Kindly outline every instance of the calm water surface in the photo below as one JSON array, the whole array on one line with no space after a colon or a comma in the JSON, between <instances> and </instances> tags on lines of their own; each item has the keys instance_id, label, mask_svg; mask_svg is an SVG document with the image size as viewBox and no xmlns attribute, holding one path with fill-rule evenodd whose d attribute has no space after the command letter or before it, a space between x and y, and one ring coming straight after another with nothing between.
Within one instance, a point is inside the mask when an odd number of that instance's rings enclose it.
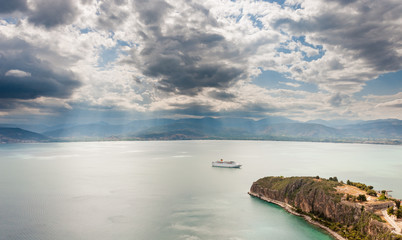
<instances>
[{"instance_id":1,"label":"calm water surface","mask_svg":"<svg viewBox=\"0 0 402 240\"><path fill-rule=\"evenodd\" d=\"M377 189L392 189L395 197L402 198L402 146L321 143L250 141L173 141L169 142L109 142L30 144L0 145L0 239L60 240L93 239L102 240L117 239L121 240L182 239L194 240L201 239L235 239L277 239L322 240L331 238L321 231L278 207L250 197L247 193L253 181L261 177L273 175L278 176L318 176L325 177L336 176L341 180L359 181L372 185ZM234 160L243 164L242 169L223 169L211 167L211 162L220 158Z\"/></svg>"}]
</instances>

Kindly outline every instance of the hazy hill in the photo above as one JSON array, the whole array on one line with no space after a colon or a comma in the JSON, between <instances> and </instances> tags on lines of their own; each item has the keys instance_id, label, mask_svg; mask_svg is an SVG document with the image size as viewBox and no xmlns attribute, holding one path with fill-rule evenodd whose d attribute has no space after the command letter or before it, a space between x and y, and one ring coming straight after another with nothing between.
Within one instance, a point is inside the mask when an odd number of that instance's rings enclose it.
<instances>
[{"instance_id":1,"label":"hazy hill","mask_svg":"<svg viewBox=\"0 0 402 240\"><path fill-rule=\"evenodd\" d=\"M150 120L138 120L130 122L126 124L111 124L104 122L93 123L89 124L73 125L58 125L50 128L46 131L42 132L42 134L50 137L59 138L102 138L114 136L128 136L146 129L163 125L167 125L175 121L171 119L152 119Z\"/></svg>"},{"instance_id":2,"label":"hazy hill","mask_svg":"<svg viewBox=\"0 0 402 240\"><path fill-rule=\"evenodd\" d=\"M138 133L130 135L142 138L148 138L157 139L159 134L161 139L166 139L170 135L190 133L196 138L241 139L262 139L287 140L333 141L374 140L402 140L402 121L398 120L380 120L361 122L357 124L341 126L337 128L323 125L323 124L297 122L289 119L273 119L264 119L257 121L249 119L238 119L234 118L224 119L205 118L201 119L184 119L176 120L168 124L146 128Z\"/></svg>"},{"instance_id":3,"label":"hazy hill","mask_svg":"<svg viewBox=\"0 0 402 240\"><path fill-rule=\"evenodd\" d=\"M232 119L217 119L211 118L193 119L190 118L186 119L182 119L176 120L168 124L151 127L131 135L133 136L148 139L169 139L169 136L176 140L178 134L184 139L228 139L239 138L250 135L254 135L253 120L230 118Z\"/></svg>"},{"instance_id":4,"label":"hazy hill","mask_svg":"<svg viewBox=\"0 0 402 240\"><path fill-rule=\"evenodd\" d=\"M277 136L281 136L301 138L318 138L316 139L325 138L339 138L343 137L342 132L337 129L325 126L320 124L306 123L282 123L278 124L267 125L263 133L264 135Z\"/></svg>"},{"instance_id":5,"label":"hazy hill","mask_svg":"<svg viewBox=\"0 0 402 240\"><path fill-rule=\"evenodd\" d=\"M340 119L332 120L314 119L316 120L311 120L304 123L312 123L324 125L330 127L335 127L333 128L341 127L347 125L357 124L362 122L364 121L358 120L352 120Z\"/></svg>"},{"instance_id":6,"label":"hazy hill","mask_svg":"<svg viewBox=\"0 0 402 240\"><path fill-rule=\"evenodd\" d=\"M30 124L0 124L0 128L18 128L29 131L39 133L47 130L49 127L48 125L40 124L34 124L36 125Z\"/></svg>"},{"instance_id":7,"label":"hazy hill","mask_svg":"<svg viewBox=\"0 0 402 240\"><path fill-rule=\"evenodd\" d=\"M31 142L45 142L50 140L48 137L37 133L25 130L18 128L8 128L0 127L0 143L15 143L26 142L24 143Z\"/></svg>"},{"instance_id":8,"label":"hazy hill","mask_svg":"<svg viewBox=\"0 0 402 240\"><path fill-rule=\"evenodd\" d=\"M397 139L402 139L402 121L395 119L380 119L382 120L367 121L356 124L347 125L340 128L345 136L357 136L363 138L374 138Z\"/></svg>"},{"instance_id":9,"label":"hazy hill","mask_svg":"<svg viewBox=\"0 0 402 240\"><path fill-rule=\"evenodd\" d=\"M55 138L71 138L94 137L108 137L114 135L118 135L122 134L121 128L105 123L96 123L92 124L79 125L63 128L58 128L54 130L43 132L44 135Z\"/></svg>"},{"instance_id":10,"label":"hazy hill","mask_svg":"<svg viewBox=\"0 0 402 240\"><path fill-rule=\"evenodd\" d=\"M183 132L190 132L198 138L240 139L249 139L308 140L319 141L323 140L327 141L358 140L367 139L365 140L382 139L402 139L402 121L398 120L381 120L362 122L358 124L342 126L338 128L326 126L321 124L296 122L288 119L277 120L267 119L256 121L248 119L238 119L234 118L226 119L202 118L204 119L184 119L176 120L169 124L152 127L143 130L138 134L131 134L141 138L157 138L159 133L161 138L165 138L176 133L183 134Z\"/></svg>"},{"instance_id":11,"label":"hazy hill","mask_svg":"<svg viewBox=\"0 0 402 240\"><path fill-rule=\"evenodd\" d=\"M323 141L332 141L394 143L398 143L402 142L402 120L391 119L354 122L354 124L347 124L336 127L316 123L300 122L281 117L270 117L258 120L239 118L210 118L163 119L137 120L123 124L110 124L105 122L77 125L60 125L48 128L48 130L38 135L44 137L43 135L57 140L124 139L153 140L188 139L239 139L284 140Z\"/></svg>"}]
</instances>

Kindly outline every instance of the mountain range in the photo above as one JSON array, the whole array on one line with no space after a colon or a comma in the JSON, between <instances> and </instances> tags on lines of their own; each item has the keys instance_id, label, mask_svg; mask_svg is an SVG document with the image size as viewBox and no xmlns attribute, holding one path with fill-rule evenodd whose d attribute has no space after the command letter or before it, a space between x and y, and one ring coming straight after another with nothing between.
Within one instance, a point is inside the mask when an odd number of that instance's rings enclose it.
<instances>
[{"instance_id":1,"label":"mountain range","mask_svg":"<svg viewBox=\"0 0 402 240\"><path fill-rule=\"evenodd\" d=\"M258 120L239 118L207 118L163 119L137 120L123 124L110 124L105 122L71 125L60 125L48 127L44 126L36 127L42 131L37 133L20 129L23 127L35 130L35 126L24 125L20 128L16 125L0 125L0 139L4 142L33 141L71 141L94 140L166 140L189 139L237 139L260 140L283 140L306 141L353 142L365 142L398 144L402 142L402 121L395 119L382 119L370 121L332 121L318 120L306 122L300 122L282 117L271 117Z\"/></svg>"},{"instance_id":2,"label":"mountain range","mask_svg":"<svg viewBox=\"0 0 402 240\"><path fill-rule=\"evenodd\" d=\"M33 132L18 128L4 127L0 127L0 144L3 143L18 143L22 142L26 143L35 142L47 142L52 140L48 137L38 133Z\"/></svg>"}]
</instances>

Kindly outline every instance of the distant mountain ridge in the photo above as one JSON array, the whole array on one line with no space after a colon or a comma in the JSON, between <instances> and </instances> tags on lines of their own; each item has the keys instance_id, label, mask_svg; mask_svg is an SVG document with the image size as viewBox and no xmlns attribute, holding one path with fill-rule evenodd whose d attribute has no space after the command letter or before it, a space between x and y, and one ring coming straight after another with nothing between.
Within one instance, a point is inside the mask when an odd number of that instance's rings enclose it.
<instances>
[{"instance_id":1,"label":"distant mountain ridge","mask_svg":"<svg viewBox=\"0 0 402 240\"><path fill-rule=\"evenodd\" d=\"M343 121L351 124L341 125L337 127L316 123L314 121L304 122L300 122L282 117L270 117L258 120L239 118L213 118L208 117L204 118L162 119L137 120L124 124L110 124L105 122L77 125L59 125L54 127L50 127L39 135L48 139L52 139L64 141L77 140L167 140L190 139L229 139L272 140L318 141L341 142L367 142L400 144L402 141L402 121L395 119L383 119L368 121ZM320 123L325 120L316 120Z\"/></svg>"},{"instance_id":2,"label":"distant mountain ridge","mask_svg":"<svg viewBox=\"0 0 402 240\"><path fill-rule=\"evenodd\" d=\"M402 139L402 121L397 119L381 119L379 120L367 121L355 124L347 125L340 128L346 136L353 136L357 135L363 138L375 138L398 139Z\"/></svg>"},{"instance_id":3,"label":"distant mountain ridge","mask_svg":"<svg viewBox=\"0 0 402 240\"><path fill-rule=\"evenodd\" d=\"M0 143L17 143L42 142L46 142L51 140L49 137L33 132L25 130L18 128L10 128L0 127Z\"/></svg>"}]
</instances>

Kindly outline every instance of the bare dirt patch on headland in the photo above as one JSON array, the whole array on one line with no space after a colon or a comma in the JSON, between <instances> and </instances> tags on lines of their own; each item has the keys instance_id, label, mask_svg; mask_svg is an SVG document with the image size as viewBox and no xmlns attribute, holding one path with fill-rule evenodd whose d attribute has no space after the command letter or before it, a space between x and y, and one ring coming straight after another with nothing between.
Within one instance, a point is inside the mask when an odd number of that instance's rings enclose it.
<instances>
[{"instance_id":1,"label":"bare dirt patch on headland","mask_svg":"<svg viewBox=\"0 0 402 240\"><path fill-rule=\"evenodd\" d=\"M366 191L360 189L354 186L348 185L342 185L336 187L336 191L339 193L352 195L353 196L366 195L367 201L368 202L372 202L377 201L378 198L373 196L367 195Z\"/></svg>"}]
</instances>

